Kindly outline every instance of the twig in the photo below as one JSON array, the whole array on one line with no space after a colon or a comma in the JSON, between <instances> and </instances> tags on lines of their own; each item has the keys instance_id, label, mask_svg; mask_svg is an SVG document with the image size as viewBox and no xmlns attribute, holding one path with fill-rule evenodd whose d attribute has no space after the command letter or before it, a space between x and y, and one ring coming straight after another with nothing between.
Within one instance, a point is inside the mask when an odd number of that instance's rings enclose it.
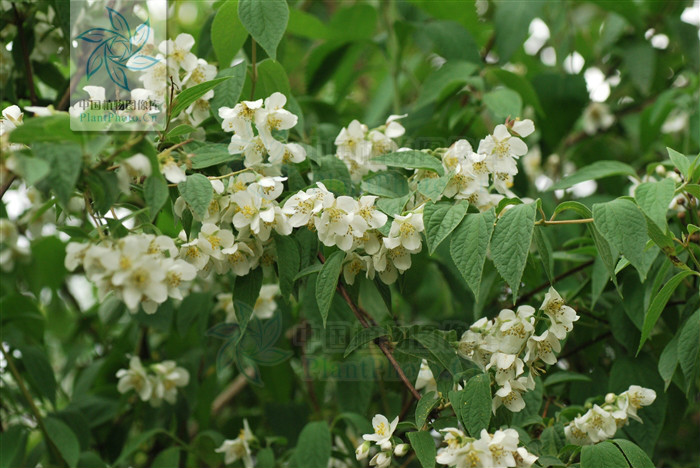
<instances>
[{"instance_id":1,"label":"twig","mask_svg":"<svg viewBox=\"0 0 700 468\"><path fill-rule=\"evenodd\" d=\"M564 359L570 356L575 354L584 349L612 336L612 332L609 331L595 338L585 342L569 351L565 353L560 355L559 359Z\"/></svg>"},{"instance_id":2,"label":"twig","mask_svg":"<svg viewBox=\"0 0 700 468\"><path fill-rule=\"evenodd\" d=\"M552 282L546 282L538 286L524 295L519 298L515 305L517 306L521 304L529 299L536 294L544 290L552 284L557 282L586 268L590 266L594 263L594 260L590 260L574 268L555 277Z\"/></svg>"},{"instance_id":3,"label":"twig","mask_svg":"<svg viewBox=\"0 0 700 468\"><path fill-rule=\"evenodd\" d=\"M487 57L494 46L496 37L494 32L490 37L485 45L484 49L481 53L481 57L484 62L485 62Z\"/></svg>"},{"instance_id":4,"label":"twig","mask_svg":"<svg viewBox=\"0 0 700 468\"><path fill-rule=\"evenodd\" d=\"M247 385L248 379L245 374L252 378L254 372L251 368L247 368L233 380L233 382L220 393L213 401L211 407L211 412L214 416Z\"/></svg>"},{"instance_id":5,"label":"twig","mask_svg":"<svg viewBox=\"0 0 700 468\"><path fill-rule=\"evenodd\" d=\"M25 67L25 72L31 104L35 106L38 104L38 99L36 93L33 74L30 59L30 52L27 47L26 36L23 25L24 19L20 15L17 9L15 2L12 2L15 18L15 22L17 29L17 35L19 38L22 50L22 54Z\"/></svg>"},{"instance_id":6,"label":"twig","mask_svg":"<svg viewBox=\"0 0 700 468\"><path fill-rule=\"evenodd\" d=\"M0 345L0 349L7 363L11 373L27 402L31 411L34 415L41 431L43 433L47 443L53 452L55 456L67 466L67 463L49 435L42 417L35 403L15 365L13 360L9 353L5 349L3 345Z\"/></svg>"},{"instance_id":7,"label":"twig","mask_svg":"<svg viewBox=\"0 0 700 468\"><path fill-rule=\"evenodd\" d=\"M385 338L381 337L374 340L374 342L384 354L396 371L402 381L406 387L411 393L416 400L420 400L421 396L406 376L401 367L394 357ZM364 328L369 328L369 324L365 318L367 312L353 302L343 284L339 280L337 287L338 291L349 306L353 313ZM324 255L319 252L318 257L322 263L325 263Z\"/></svg>"},{"instance_id":8,"label":"twig","mask_svg":"<svg viewBox=\"0 0 700 468\"><path fill-rule=\"evenodd\" d=\"M0 199L3 199L2 198L13 182L16 178L16 176L15 175L11 175L2 185L0 188Z\"/></svg>"},{"instance_id":9,"label":"twig","mask_svg":"<svg viewBox=\"0 0 700 468\"><path fill-rule=\"evenodd\" d=\"M538 220L534 225L542 225L546 226L550 225L573 224L586 224L594 222L593 218L582 218L584 219L561 220L557 221L551 220L548 221L544 219Z\"/></svg>"}]
</instances>

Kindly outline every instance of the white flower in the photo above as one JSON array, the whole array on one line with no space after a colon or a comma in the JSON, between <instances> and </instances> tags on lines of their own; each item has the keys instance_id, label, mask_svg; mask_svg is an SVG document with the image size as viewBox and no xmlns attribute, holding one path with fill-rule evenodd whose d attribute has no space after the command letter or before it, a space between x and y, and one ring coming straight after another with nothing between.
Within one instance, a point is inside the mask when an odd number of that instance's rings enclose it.
<instances>
[{"instance_id":1,"label":"white flower","mask_svg":"<svg viewBox=\"0 0 700 468\"><path fill-rule=\"evenodd\" d=\"M595 443L612 438L618 429L614 418L611 413L603 409L596 404L585 414L579 418L576 418L577 426L586 432L591 441Z\"/></svg>"},{"instance_id":2,"label":"white flower","mask_svg":"<svg viewBox=\"0 0 700 468\"><path fill-rule=\"evenodd\" d=\"M264 100L260 99L255 101L243 101L237 104L233 108L223 107L219 108L219 115L222 119L222 129L227 132L234 132L243 140L249 140L253 138L253 133L251 124L254 120L257 112L262 109L263 101Z\"/></svg>"},{"instance_id":3,"label":"white flower","mask_svg":"<svg viewBox=\"0 0 700 468\"><path fill-rule=\"evenodd\" d=\"M177 73L171 74L167 63L162 55L155 56L159 61L154 65L148 68L146 72L140 75L139 80L141 80L145 89L153 92L157 100L161 102L165 100L167 88L169 87L171 75L175 85L179 87L181 84Z\"/></svg>"},{"instance_id":4,"label":"white flower","mask_svg":"<svg viewBox=\"0 0 700 468\"><path fill-rule=\"evenodd\" d=\"M372 143L365 139L368 130L366 125L362 124L358 120L353 120L347 128L343 127L334 142L337 147L337 155L342 159L351 159L361 164L368 162L372 149Z\"/></svg>"},{"instance_id":5,"label":"white flower","mask_svg":"<svg viewBox=\"0 0 700 468\"><path fill-rule=\"evenodd\" d=\"M371 257L358 255L357 253L351 252L347 254L343 268L343 274L345 282L350 285L354 284L356 275L361 271L367 271L366 276L371 279L374 277L374 265Z\"/></svg>"},{"instance_id":6,"label":"white flower","mask_svg":"<svg viewBox=\"0 0 700 468\"><path fill-rule=\"evenodd\" d=\"M442 156L443 166L449 171L456 170L457 166L466 162L468 156L474 151L468 141L464 139L460 139L451 145Z\"/></svg>"},{"instance_id":7,"label":"white flower","mask_svg":"<svg viewBox=\"0 0 700 468\"><path fill-rule=\"evenodd\" d=\"M130 360L129 365L129 369L121 369L117 372L116 376L119 380L117 388L120 393L125 393L133 389L137 392L142 401L149 401L153 390L153 386L151 380L147 374L138 356L133 356Z\"/></svg>"},{"instance_id":8,"label":"white flower","mask_svg":"<svg viewBox=\"0 0 700 468\"><path fill-rule=\"evenodd\" d=\"M530 364L539 359L547 364L552 365L556 364L557 360L556 355L561 349L561 345L558 339L550 330L546 330L540 336L532 336L528 339L527 346L527 351L524 360Z\"/></svg>"},{"instance_id":9,"label":"white flower","mask_svg":"<svg viewBox=\"0 0 700 468\"><path fill-rule=\"evenodd\" d=\"M376 229L380 228L386 224L388 218L386 214L376 209L374 205L375 201L379 197L366 195L368 196L362 196L359 200L356 215L353 221L353 227L357 230L364 233L368 229Z\"/></svg>"},{"instance_id":10,"label":"white flower","mask_svg":"<svg viewBox=\"0 0 700 468\"><path fill-rule=\"evenodd\" d=\"M517 449L519 438L518 432L513 429L497 430L492 436L484 429L481 433L481 437L480 441L488 441L488 451L485 451L485 460L484 466L493 467L515 467L515 461L513 454Z\"/></svg>"},{"instance_id":11,"label":"white flower","mask_svg":"<svg viewBox=\"0 0 700 468\"><path fill-rule=\"evenodd\" d=\"M144 298L160 304L166 300L168 296L168 290L165 281L166 272L159 263L154 263L150 258L141 258L132 264L129 268L115 272L111 279L112 283L120 288L122 298L130 311L135 312Z\"/></svg>"},{"instance_id":12,"label":"white flower","mask_svg":"<svg viewBox=\"0 0 700 468\"><path fill-rule=\"evenodd\" d=\"M166 269L166 275L165 280L168 291L168 296L179 300L183 300L183 290L186 289L186 284L195 278L197 271L195 267L183 260L179 259L173 259L169 258L164 260L164 264Z\"/></svg>"},{"instance_id":13,"label":"white flower","mask_svg":"<svg viewBox=\"0 0 700 468\"><path fill-rule=\"evenodd\" d=\"M234 242L234 234L229 230L219 228L217 225L209 223L204 223L201 228L198 237L198 247L207 255L218 260L223 260L223 250L232 247Z\"/></svg>"},{"instance_id":14,"label":"white flower","mask_svg":"<svg viewBox=\"0 0 700 468\"><path fill-rule=\"evenodd\" d=\"M420 368L417 377L415 385L416 390L420 390L425 388L426 393L433 391L437 393L437 384L433 374L426 360L422 359Z\"/></svg>"},{"instance_id":15,"label":"white flower","mask_svg":"<svg viewBox=\"0 0 700 468\"><path fill-rule=\"evenodd\" d=\"M215 78L217 73L217 69L216 66L209 64L206 60L199 58L196 63L196 65L186 76L183 81L186 87L189 87L209 81ZM202 99L210 100L214 93L212 89L200 98Z\"/></svg>"},{"instance_id":16,"label":"white flower","mask_svg":"<svg viewBox=\"0 0 700 468\"><path fill-rule=\"evenodd\" d=\"M524 363L519 357L514 354L508 354L497 352L492 355L489 363L485 369L488 370L495 366L495 380L499 385L503 385L508 381L514 380L514 379L524 372Z\"/></svg>"},{"instance_id":17,"label":"white flower","mask_svg":"<svg viewBox=\"0 0 700 468\"><path fill-rule=\"evenodd\" d=\"M525 403L522 397L522 395L526 390L522 378L517 380L509 381L504 382L503 386L497 390L492 402L492 410L495 415L497 408L502 405L512 412L518 412L525 408Z\"/></svg>"},{"instance_id":18,"label":"white flower","mask_svg":"<svg viewBox=\"0 0 700 468\"><path fill-rule=\"evenodd\" d=\"M130 182L137 178L151 175L151 166L150 161L145 155L138 153L120 162L120 167L116 170L119 186L121 191L127 194L130 192L129 187Z\"/></svg>"},{"instance_id":19,"label":"white flower","mask_svg":"<svg viewBox=\"0 0 700 468\"><path fill-rule=\"evenodd\" d=\"M272 145L272 148L269 148L269 162L272 164L293 163L297 164L303 162L306 158L306 150L300 145L296 143L291 143L281 144L277 145Z\"/></svg>"},{"instance_id":20,"label":"white flower","mask_svg":"<svg viewBox=\"0 0 700 468\"><path fill-rule=\"evenodd\" d=\"M492 135L489 135L480 142L477 152L484 154L492 158L517 158L527 153L527 146L520 138L512 136L505 125L501 124L496 126Z\"/></svg>"},{"instance_id":21,"label":"white flower","mask_svg":"<svg viewBox=\"0 0 700 468\"><path fill-rule=\"evenodd\" d=\"M258 297L254 305L253 314L260 319L268 319L272 317L277 308L277 304L274 298L280 294L279 284L270 284L262 286Z\"/></svg>"},{"instance_id":22,"label":"white flower","mask_svg":"<svg viewBox=\"0 0 700 468\"><path fill-rule=\"evenodd\" d=\"M327 246L338 245L343 251L348 251L352 248L354 237L359 237L363 233L354 231L352 227L355 215L358 210L358 203L354 198L347 196L341 196L334 199L328 197L319 217L314 218L315 226L318 232L319 239Z\"/></svg>"},{"instance_id":23,"label":"white flower","mask_svg":"<svg viewBox=\"0 0 700 468\"><path fill-rule=\"evenodd\" d=\"M259 165L263 162L264 157L267 153L267 149L260 135L249 138L242 137L238 134L234 134L228 147L229 154L239 154L243 153L244 157L244 165L247 167L251 167Z\"/></svg>"},{"instance_id":24,"label":"white flower","mask_svg":"<svg viewBox=\"0 0 700 468\"><path fill-rule=\"evenodd\" d=\"M371 444L371 442L369 441L365 441L362 443L357 447L355 452L356 458L359 461L365 460L368 457Z\"/></svg>"},{"instance_id":25,"label":"white flower","mask_svg":"<svg viewBox=\"0 0 700 468\"><path fill-rule=\"evenodd\" d=\"M534 308L527 306L520 306L517 310L517 314L509 309L504 309L500 312L495 324L497 328L496 334L488 340L492 351L498 351L510 354L517 354L534 330Z\"/></svg>"},{"instance_id":26,"label":"white flower","mask_svg":"<svg viewBox=\"0 0 700 468\"><path fill-rule=\"evenodd\" d=\"M526 137L533 133L535 129L533 121L529 119L521 120L518 119L513 122L511 127L511 131L521 137Z\"/></svg>"},{"instance_id":27,"label":"white flower","mask_svg":"<svg viewBox=\"0 0 700 468\"><path fill-rule=\"evenodd\" d=\"M401 443L403 444L397 444L394 450L394 454L395 456L400 457L405 456L408 452L410 448L410 445L405 443Z\"/></svg>"},{"instance_id":28,"label":"white flower","mask_svg":"<svg viewBox=\"0 0 700 468\"><path fill-rule=\"evenodd\" d=\"M168 360L152 366L155 376L154 381L155 385L151 402L152 406L158 406L163 399L172 405L176 402L177 394L177 387L181 387L186 386L189 382L189 372L185 369L177 366L175 362Z\"/></svg>"},{"instance_id":29,"label":"white flower","mask_svg":"<svg viewBox=\"0 0 700 468\"><path fill-rule=\"evenodd\" d=\"M390 440L398 424L398 415L390 424L386 417L380 414L376 414L372 420L372 425L374 429L374 433L370 434L365 434L362 436L365 441L373 441L380 446L384 443Z\"/></svg>"},{"instance_id":30,"label":"white flower","mask_svg":"<svg viewBox=\"0 0 700 468\"><path fill-rule=\"evenodd\" d=\"M551 324L549 330L560 340L565 338L567 333L573 329L573 322L577 321L579 317L571 307L565 305L561 297L555 289L551 287L546 294L544 301L540 307L551 320Z\"/></svg>"},{"instance_id":31,"label":"white flower","mask_svg":"<svg viewBox=\"0 0 700 468\"><path fill-rule=\"evenodd\" d=\"M387 248L392 249L400 245L411 251L415 251L421 249L421 238L420 234L424 229L422 213L409 213L404 216L399 215L395 216L390 229L389 236L384 239L384 243Z\"/></svg>"},{"instance_id":32,"label":"white flower","mask_svg":"<svg viewBox=\"0 0 700 468\"><path fill-rule=\"evenodd\" d=\"M301 191L291 197L286 201L282 210L286 215L290 216L290 224L295 228L309 224L313 216L320 212L324 206L332 203L333 195L323 185L319 183L319 188L311 188L305 192Z\"/></svg>"},{"instance_id":33,"label":"white flower","mask_svg":"<svg viewBox=\"0 0 700 468\"><path fill-rule=\"evenodd\" d=\"M204 270L209 262L210 257L200 246L199 239L196 239L191 242L183 244L178 255L180 258L193 265L198 271Z\"/></svg>"},{"instance_id":34,"label":"white flower","mask_svg":"<svg viewBox=\"0 0 700 468\"><path fill-rule=\"evenodd\" d=\"M160 170L167 180L172 183L177 184L186 180L186 176L184 171L181 168L169 154L160 161Z\"/></svg>"},{"instance_id":35,"label":"white flower","mask_svg":"<svg viewBox=\"0 0 700 468\"><path fill-rule=\"evenodd\" d=\"M231 464L241 459L246 468L253 468L254 464L252 457L252 452L249 443L255 439L255 437L252 433L246 419L244 419L244 426L241 430L237 438L232 440L225 440L221 446L215 450L218 453L225 453L225 464Z\"/></svg>"},{"instance_id":36,"label":"white flower","mask_svg":"<svg viewBox=\"0 0 700 468\"><path fill-rule=\"evenodd\" d=\"M582 118L583 128L588 135L592 135L596 133L600 130L606 130L614 124L615 120L614 116L610 113L610 109L606 104L598 102L591 102L584 110Z\"/></svg>"},{"instance_id":37,"label":"white flower","mask_svg":"<svg viewBox=\"0 0 700 468\"><path fill-rule=\"evenodd\" d=\"M529 452L526 448L522 447L518 447L515 453L513 454L516 462L516 467L521 468L528 468L536 462L538 458L537 456Z\"/></svg>"},{"instance_id":38,"label":"white flower","mask_svg":"<svg viewBox=\"0 0 700 468\"><path fill-rule=\"evenodd\" d=\"M634 419L641 422L641 420L637 414L637 410L643 406L651 405L656 400L656 393L654 390L635 385L631 385L627 391L622 393L620 397L626 397L628 401L628 405L626 409L629 416Z\"/></svg>"},{"instance_id":39,"label":"white flower","mask_svg":"<svg viewBox=\"0 0 700 468\"><path fill-rule=\"evenodd\" d=\"M236 242L231 248L225 249L221 252L225 255L225 262L233 273L238 276L243 276L249 273L251 269L256 267L258 262L254 251L245 242Z\"/></svg>"},{"instance_id":40,"label":"white flower","mask_svg":"<svg viewBox=\"0 0 700 468\"><path fill-rule=\"evenodd\" d=\"M237 192L231 196L231 200L238 206L238 210L233 218L233 225L239 230L249 226L253 233L258 233L260 230L261 216L266 216L266 221L271 222L274 218L274 210L270 207L263 207L263 200L261 196L249 187L248 190ZM268 212L264 215L260 212Z\"/></svg>"},{"instance_id":41,"label":"white flower","mask_svg":"<svg viewBox=\"0 0 700 468\"><path fill-rule=\"evenodd\" d=\"M564 430L566 439L568 443L575 445L589 445L593 443L585 430L581 428L577 422L578 418L565 426Z\"/></svg>"},{"instance_id":42,"label":"white flower","mask_svg":"<svg viewBox=\"0 0 700 468\"><path fill-rule=\"evenodd\" d=\"M19 106L15 105L11 105L2 110L2 114L3 118L0 121L0 136L12 130L23 123L23 114Z\"/></svg>"},{"instance_id":43,"label":"white flower","mask_svg":"<svg viewBox=\"0 0 700 468\"><path fill-rule=\"evenodd\" d=\"M267 147L270 148L274 140L271 133L274 130L286 130L295 126L298 119L296 115L284 109L283 108L287 100L283 93L275 92L265 100L263 109L255 113L255 121L256 127L262 139Z\"/></svg>"},{"instance_id":44,"label":"white flower","mask_svg":"<svg viewBox=\"0 0 700 468\"><path fill-rule=\"evenodd\" d=\"M197 67L197 57L192 53L190 51L194 45L195 41L191 34L181 33L176 38L174 41L170 39L162 42L159 46L159 51L167 56L169 60L169 65L171 62L173 66L180 67L187 72L190 72Z\"/></svg>"},{"instance_id":45,"label":"white flower","mask_svg":"<svg viewBox=\"0 0 700 468\"><path fill-rule=\"evenodd\" d=\"M378 468L385 468L390 466L392 458L391 455L391 451L380 451L370 460L369 465L371 466L375 466Z\"/></svg>"}]
</instances>

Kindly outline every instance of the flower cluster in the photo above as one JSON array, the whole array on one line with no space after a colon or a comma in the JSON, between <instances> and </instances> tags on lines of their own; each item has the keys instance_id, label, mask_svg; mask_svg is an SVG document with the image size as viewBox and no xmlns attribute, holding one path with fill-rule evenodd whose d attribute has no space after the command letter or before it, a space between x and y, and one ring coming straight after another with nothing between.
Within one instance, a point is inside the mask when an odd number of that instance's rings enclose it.
<instances>
[{"instance_id":1,"label":"flower cluster","mask_svg":"<svg viewBox=\"0 0 700 468\"><path fill-rule=\"evenodd\" d=\"M133 389L138 395L142 401L148 401L154 407L159 407L164 400L171 404L176 403L177 393L177 387L185 387L189 381L189 374L187 370L177 366L175 362L169 360L150 365L148 369L144 368L139 357L135 356L130 359L129 369L121 369L115 374L119 380L117 388L120 393L125 393Z\"/></svg>"},{"instance_id":2,"label":"flower cluster","mask_svg":"<svg viewBox=\"0 0 700 468\"><path fill-rule=\"evenodd\" d=\"M515 312L509 309L503 309L493 321L483 318L476 322L463 334L459 343L458 352L461 356L474 362L485 371L493 370L495 382L500 386L493 399L493 412L502 405L512 412L520 412L526 406L521 394L533 389L535 385L534 377L544 371L538 366L539 360L550 365L557 363L556 353L562 349L560 343L573 328L573 324L579 317L571 307L565 305L561 297L554 289L550 288L540 308L548 318L550 327L539 335L535 334L535 328L540 317L535 315L535 308L526 305L520 306Z\"/></svg>"},{"instance_id":3,"label":"flower cluster","mask_svg":"<svg viewBox=\"0 0 700 468\"><path fill-rule=\"evenodd\" d=\"M356 448L356 458L358 461L365 460L369 456L373 443L379 450L371 459L369 464L378 468L386 468L391 465L392 455L400 457L405 455L408 451L410 445L403 443L397 443L392 436L398 424L398 416L390 423L386 417L380 414L376 414L372 420L372 425L374 429L374 433L362 435L364 442Z\"/></svg>"},{"instance_id":4,"label":"flower cluster","mask_svg":"<svg viewBox=\"0 0 700 468\"><path fill-rule=\"evenodd\" d=\"M297 123L299 117L284 108L288 99L281 93L276 92L266 98L253 101L242 101L232 108L222 106L218 111L222 121L222 127L224 131L233 133L228 149L230 154L243 154L245 166L257 168L262 171L271 169L278 176L279 164L288 162L297 163L302 162L306 157L306 152L303 147L295 143L282 143L273 136L273 131L282 131L292 129ZM254 123L257 135L253 130ZM267 156L267 164L264 163Z\"/></svg>"},{"instance_id":5,"label":"flower cluster","mask_svg":"<svg viewBox=\"0 0 700 468\"><path fill-rule=\"evenodd\" d=\"M241 459L245 468L251 468L255 465L252 456L251 444L257 443L257 439L252 432L246 419L243 419L243 427L240 431L239 435L234 439L226 439L221 446L214 451L220 453L224 453L225 459L225 464L231 464Z\"/></svg>"},{"instance_id":6,"label":"flower cluster","mask_svg":"<svg viewBox=\"0 0 700 468\"><path fill-rule=\"evenodd\" d=\"M633 384L628 390L618 395L611 393L605 396L605 401L602 407L595 404L584 414L577 417L565 426L565 434L568 442L577 445L591 445L612 438L618 429L628 424L630 418L642 422L636 412L642 407L650 405L656 400L656 392Z\"/></svg>"},{"instance_id":7,"label":"flower cluster","mask_svg":"<svg viewBox=\"0 0 700 468\"><path fill-rule=\"evenodd\" d=\"M97 244L71 242L66 246L65 267L71 272L81 264L88 279L97 286L100 301L110 292L114 292L126 305L132 313L136 312L140 304L146 313L154 313L159 305L169 297L182 300L184 292L188 291L189 283L196 275L196 269L187 262L176 257L178 251L173 240L167 236L158 236L147 234L132 234L118 240L103 240Z\"/></svg>"},{"instance_id":8,"label":"flower cluster","mask_svg":"<svg viewBox=\"0 0 700 468\"><path fill-rule=\"evenodd\" d=\"M492 468L523 467L530 467L539 458L532 454L524 447L519 447L519 436L517 431L513 429L498 430L492 434L488 433L485 429L481 431L479 439L468 437L464 432L457 428L445 428L440 431L443 435L443 441L447 446L439 448L436 459L437 463L453 467Z\"/></svg>"},{"instance_id":9,"label":"flower cluster","mask_svg":"<svg viewBox=\"0 0 700 468\"><path fill-rule=\"evenodd\" d=\"M386 166L372 161L374 157L399 150L398 146L393 140L405 134L405 128L397 121L407 115L391 115L383 126L371 130L365 125L354 119L347 127L342 128L334 142L337 147L336 154L347 166L353 182L360 182L365 175L372 171L386 170Z\"/></svg>"}]
</instances>

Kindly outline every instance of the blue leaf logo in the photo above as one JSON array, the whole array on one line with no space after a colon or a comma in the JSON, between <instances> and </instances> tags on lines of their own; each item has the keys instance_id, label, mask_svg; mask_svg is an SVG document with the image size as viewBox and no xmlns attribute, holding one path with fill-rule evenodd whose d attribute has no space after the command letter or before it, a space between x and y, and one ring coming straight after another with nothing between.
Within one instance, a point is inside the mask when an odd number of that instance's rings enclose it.
<instances>
[{"instance_id":1,"label":"blue leaf logo","mask_svg":"<svg viewBox=\"0 0 700 468\"><path fill-rule=\"evenodd\" d=\"M143 71L157 64L160 60L140 53L151 33L150 19L138 26L133 33L126 18L114 9L106 7L112 29L98 28L90 28L75 38L91 44L97 44L90 54L86 66L86 75L88 80L104 67L112 83L127 91L131 91L129 85L125 69L136 71Z\"/></svg>"}]
</instances>

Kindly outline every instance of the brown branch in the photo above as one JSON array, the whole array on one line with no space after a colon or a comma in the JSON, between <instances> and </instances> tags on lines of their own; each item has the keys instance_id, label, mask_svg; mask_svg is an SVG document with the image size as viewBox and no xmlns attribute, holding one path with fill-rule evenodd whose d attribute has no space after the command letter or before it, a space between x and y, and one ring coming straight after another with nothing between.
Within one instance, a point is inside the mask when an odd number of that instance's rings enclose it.
<instances>
[{"instance_id":1,"label":"brown branch","mask_svg":"<svg viewBox=\"0 0 700 468\"><path fill-rule=\"evenodd\" d=\"M536 294L544 290L552 284L557 282L586 268L590 266L594 263L594 260L590 260L574 268L555 277L552 282L546 282L540 285L519 298L515 305L517 306L521 304L529 299Z\"/></svg>"},{"instance_id":2,"label":"brown branch","mask_svg":"<svg viewBox=\"0 0 700 468\"><path fill-rule=\"evenodd\" d=\"M585 342L569 351L559 356L559 359L565 359L573 355L586 348L606 339L611 336L612 336L612 332L609 331L595 338Z\"/></svg>"},{"instance_id":3,"label":"brown branch","mask_svg":"<svg viewBox=\"0 0 700 468\"><path fill-rule=\"evenodd\" d=\"M385 338L381 337L374 340L374 342L384 354L396 371L402 381L406 387L411 393L416 400L420 400L421 396L406 376L401 367L394 357ZM338 281L337 290L350 307L353 313L364 328L369 328L370 325L364 316L369 317L369 314L353 302L341 281ZM322 263L325 263L324 255L319 252L318 257Z\"/></svg>"},{"instance_id":4,"label":"brown branch","mask_svg":"<svg viewBox=\"0 0 700 468\"><path fill-rule=\"evenodd\" d=\"M247 385L248 379L245 374L247 374L251 378L254 372L250 367L236 377L233 382L222 391L213 401L211 407L211 414L215 415Z\"/></svg>"}]
</instances>

